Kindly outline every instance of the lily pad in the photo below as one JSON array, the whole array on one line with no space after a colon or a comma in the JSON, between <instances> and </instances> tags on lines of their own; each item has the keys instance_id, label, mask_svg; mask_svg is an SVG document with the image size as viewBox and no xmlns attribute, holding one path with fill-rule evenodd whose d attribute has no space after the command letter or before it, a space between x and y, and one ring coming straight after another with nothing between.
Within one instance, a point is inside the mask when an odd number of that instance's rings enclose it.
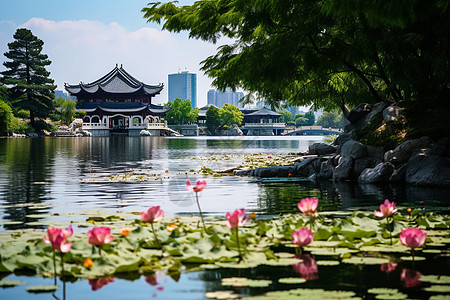
<instances>
[{"instance_id":1,"label":"lily pad","mask_svg":"<svg viewBox=\"0 0 450 300\"><path fill-rule=\"evenodd\" d=\"M436 284L450 284L450 276L440 275L424 275L420 277L420 281L424 282L428 282Z\"/></svg>"},{"instance_id":2,"label":"lily pad","mask_svg":"<svg viewBox=\"0 0 450 300\"><path fill-rule=\"evenodd\" d=\"M398 289L384 288L372 288L367 291L367 292L373 294L391 294L398 293Z\"/></svg>"},{"instance_id":3,"label":"lily pad","mask_svg":"<svg viewBox=\"0 0 450 300\"><path fill-rule=\"evenodd\" d=\"M318 264L316 265L323 266L335 266L340 264L340 262L336 260L320 260L316 262Z\"/></svg>"},{"instance_id":4,"label":"lily pad","mask_svg":"<svg viewBox=\"0 0 450 300\"><path fill-rule=\"evenodd\" d=\"M289 277L291 278L281 278L277 281L280 283L287 284L300 284L306 282L307 282L307 280L303 278Z\"/></svg>"},{"instance_id":5,"label":"lily pad","mask_svg":"<svg viewBox=\"0 0 450 300\"><path fill-rule=\"evenodd\" d=\"M403 256L399 258L404 261L421 261L426 260L426 258L421 256L413 256L415 257L409 256Z\"/></svg>"},{"instance_id":6,"label":"lily pad","mask_svg":"<svg viewBox=\"0 0 450 300\"><path fill-rule=\"evenodd\" d=\"M205 293L205 297L211 299L238 299L241 297L237 294L235 294L231 291L217 291L213 292L209 292Z\"/></svg>"},{"instance_id":7,"label":"lily pad","mask_svg":"<svg viewBox=\"0 0 450 300\"><path fill-rule=\"evenodd\" d=\"M432 285L432 286L424 288L425 291L429 292L446 293L450 293L450 285Z\"/></svg>"},{"instance_id":8,"label":"lily pad","mask_svg":"<svg viewBox=\"0 0 450 300\"><path fill-rule=\"evenodd\" d=\"M0 287L12 287L20 285L23 285L27 283L26 281L14 280L8 280L4 279L6 280L0 280Z\"/></svg>"},{"instance_id":9,"label":"lily pad","mask_svg":"<svg viewBox=\"0 0 450 300\"><path fill-rule=\"evenodd\" d=\"M407 299L408 297L409 296L403 293L396 293L394 294L379 294L374 298L379 299L389 300L400 299Z\"/></svg>"},{"instance_id":10,"label":"lily pad","mask_svg":"<svg viewBox=\"0 0 450 300\"><path fill-rule=\"evenodd\" d=\"M303 262L303 260L302 259L292 258L281 258L278 260L269 260L263 263L264 265L275 266L287 266Z\"/></svg>"},{"instance_id":11,"label":"lily pad","mask_svg":"<svg viewBox=\"0 0 450 300\"><path fill-rule=\"evenodd\" d=\"M59 289L59 287L55 285L32 285L34 286L30 286L26 287L26 290L31 293L48 293L53 292Z\"/></svg>"},{"instance_id":12,"label":"lily pad","mask_svg":"<svg viewBox=\"0 0 450 300\"><path fill-rule=\"evenodd\" d=\"M353 256L349 258L347 258L342 260L343 263L355 264L370 265L377 265L391 262L387 258L373 257L361 257Z\"/></svg>"},{"instance_id":13,"label":"lily pad","mask_svg":"<svg viewBox=\"0 0 450 300\"><path fill-rule=\"evenodd\" d=\"M238 277L233 277L229 278L222 278L222 283L221 281L222 286L236 286L241 287L245 286L250 287L266 287L273 283L272 282L271 280L255 280L246 278Z\"/></svg>"}]
</instances>

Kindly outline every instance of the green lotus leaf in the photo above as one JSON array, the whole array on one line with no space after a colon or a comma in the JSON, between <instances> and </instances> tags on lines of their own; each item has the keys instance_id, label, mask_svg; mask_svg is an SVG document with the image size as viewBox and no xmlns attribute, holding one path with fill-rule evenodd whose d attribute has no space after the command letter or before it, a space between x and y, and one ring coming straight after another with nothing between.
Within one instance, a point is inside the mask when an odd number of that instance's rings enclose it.
<instances>
[{"instance_id":1,"label":"green lotus leaf","mask_svg":"<svg viewBox=\"0 0 450 300\"><path fill-rule=\"evenodd\" d=\"M287 284L298 284L302 283L307 282L307 280L303 278L299 278L292 277L288 278L282 278L278 279L279 284L280 283Z\"/></svg>"},{"instance_id":2,"label":"green lotus leaf","mask_svg":"<svg viewBox=\"0 0 450 300\"><path fill-rule=\"evenodd\" d=\"M373 294L394 294L399 292L398 289L384 288L372 288L367 291L367 292Z\"/></svg>"},{"instance_id":3,"label":"green lotus leaf","mask_svg":"<svg viewBox=\"0 0 450 300\"><path fill-rule=\"evenodd\" d=\"M26 281L14 280L10 280L2 279L4 280L0 280L0 287L13 287L15 286L27 284L27 282Z\"/></svg>"},{"instance_id":4,"label":"green lotus leaf","mask_svg":"<svg viewBox=\"0 0 450 300\"><path fill-rule=\"evenodd\" d=\"M286 252L278 252L273 254L276 255L274 256L281 258L292 258L296 255L295 254Z\"/></svg>"},{"instance_id":5,"label":"green lotus leaf","mask_svg":"<svg viewBox=\"0 0 450 300\"><path fill-rule=\"evenodd\" d=\"M360 247L361 252L362 251L369 252L383 252L394 253L398 252L399 253L403 253L410 252L410 248L406 247L402 245L374 245L372 246L364 246Z\"/></svg>"},{"instance_id":6,"label":"green lotus leaf","mask_svg":"<svg viewBox=\"0 0 450 300\"><path fill-rule=\"evenodd\" d=\"M407 299L408 297L408 295L401 293L396 293L394 294L379 294L375 296L375 299L394 300L395 299Z\"/></svg>"},{"instance_id":7,"label":"green lotus leaf","mask_svg":"<svg viewBox=\"0 0 450 300\"><path fill-rule=\"evenodd\" d=\"M444 252L442 250L436 249L425 249L421 251L424 253L437 254Z\"/></svg>"},{"instance_id":8,"label":"green lotus leaf","mask_svg":"<svg viewBox=\"0 0 450 300\"><path fill-rule=\"evenodd\" d=\"M55 285L32 285L34 286L30 286L26 287L26 290L31 293L48 293L53 292L59 289L59 287Z\"/></svg>"},{"instance_id":9,"label":"green lotus leaf","mask_svg":"<svg viewBox=\"0 0 450 300\"><path fill-rule=\"evenodd\" d=\"M372 257L363 257L353 256L349 258L347 258L342 260L343 263L355 264L370 265L376 265L381 264L388 263L391 261L390 260L386 258Z\"/></svg>"},{"instance_id":10,"label":"green lotus leaf","mask_svg":"<svg viewBox=\"0 0 450 300\"><path fill-rule=\"evenodd\" d=\"M336 260L320 260L316 262L318 264L316 265L323 266L335 266L340 264L340 262Z\"/></svg>"},{"instance_id":11,"label":"green lotus leaf","mask_svg":"<svg viewBox=\"0 0 450 300\"><path fill-rule=\"evenodd\" d=\"M449 296L447 295L435 295L431 296L428 300L448 300L449 298Z\"/></svg>"},{"instance_id":12,"label":"green lotus leaf","mask_svg":"<svg viewBox=\"0 0 450 300\"><path fill-rule=\"evenodd\" d=\"M302 259L290 258L281 258L277 260L268 260L262 263L262 264L272 266L287 266L303 262L303 260Z\"/></svg>"},{"instance_id":13,"label":"green lotus leaf","mask_svg":"<svg viewBox=\"0 0 450 300\"><path fill-rule=\"evenodd\" d=\"M450 293L450 285L432 285L432 286L424 288L424 290L428 292L445 293Z\"/></svg>"},{"instance_id":14,"label":"green lotus leaf","mask_svg":"<svg viewBox=\"0 0 450 300\"><path fill-rule=\"evenodd\" d=\"M358 250L354 250L346 248L318 248L306 247L305 250L310 251L312 255L327 256L333 256L338 255L338 256L349 253L355 253L359 252Z\"/></svg>"},{"instance_id":15,"label":"green lotus leaf","mask_svg":"<svg viewBox=\"0 0 450 300\"><path fill-rule=\"evenodd\" d=\"M421 256L404 256L400 257L401 260L406 261L421 261L426 260L426 258Z\"/></svg>"},{"instance_id":16,"label":"green lotus leaf","mask_svg":"<svg viewBox=\"0 0 450 300\"><path fill-rule=\"evenodd\" d=\"M232 277L230 278L222 278L221 282L222 286L230 286L245 287L243 286L252 287L266 287L273 283L272 282L271 280L255 280L246 278L238 277Z\"/></svg>"},{"instance_id":17,"label":"green lotus leaf","mask_svg":"<svg viewBox=\"0 0 450 300\"><path fill-rule=\"evenodd\" d=\"M436 284L450 284L450 276L442 275L424 275L420 277L420 281L424 282L428 282Z\"/></svg>"},{"instance_id":18,"label":"green lotus leaf","mask_svg":"<svg viewBox=\"0 0 450 300\"><path fill-rule=\"evenodd\" d=\"M214 292L209 292L205 293L205 297L211 299L239 299L241 295L235 294L231 291L216 291Z\"/></svg>"}]
</instances>

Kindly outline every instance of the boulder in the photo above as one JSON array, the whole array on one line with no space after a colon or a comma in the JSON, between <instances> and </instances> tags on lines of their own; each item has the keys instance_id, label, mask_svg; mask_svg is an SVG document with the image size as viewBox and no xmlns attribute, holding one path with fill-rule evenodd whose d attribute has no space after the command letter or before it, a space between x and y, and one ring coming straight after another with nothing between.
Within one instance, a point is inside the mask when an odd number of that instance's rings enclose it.
<instances>
[{"instance_id":1,"label":"boulder","mask_svg":"<svg viewBox=\"0 0 450 300\"><path fill-rule=\"evenodd\" d=\"M329 144L323 143L315 143L310 145L309 146L308 150L309 154L323 155L335 153L337 148Z\"/></svg>"},{"instance_id":2,"label":"boulder","mask_svg":"<svg viewBox=\"0 0 450 300\"><path fill-rule=\"evenodd\" d=\"M301 162L294 165L294 171L297 176L302 177L309 177L311 174L320 172L320 167L321 159L318 157L309 157Z\"/></svg>"},{"instance_id":3,"label":"boulder","mask_svg":"<svg viewBox=\"0 0 450 300\"><path fill-rule=\"evenodd\" d=\"M358 178L359 183L360 182L367 183L377 183L388 182L390 178L394 171L394 166L387 162L383 162L385 163L380 163L373 168L368 168L364 170Z\"/></svg>"},{"instance_id":4,"label":"boulder","mask_svg":"<svg viewBox=\"0 0 450 300\"><path fill-rule=\"evenodd\" d=\"M408 140L398 146L393 150L387 151L384 155L384 161L389 162L395 165L399 165L407 162L413 153L417 148L427 148L432 144L432 140L428 137L423 137L419 139Z\"/></svg>"},{"instance_id":5,"label":"boulder","mask_svg":"<svg viewBox=\"0 0 450 300\"><path fill-rule=\"evenodd\" d=\"M333 173L335 168L332 164L330 159L321 163L321 166L319 174L318 173L317 178L322 179L330 179L333 177Z\"/></svg>"},{"instance_id":6,"label":"boulder","mask_svg":"<svg viewBox=\"0 0 450 300\"><path fill-rule=\"evenodd\" d=\"M376 163L377 164L384 161L384 151L382 147L370 146L368 144L367 148L368 156L372 158L373 158Z\"/></svg>"},{"instance_id":7,"label":"boulder","mask_svg":"<svg viewBox=\"0 0 450 300\"><path fill-rule=\"evenodd\" d=\"M346 118L350 123L354 123L356 122L365 116L371 111L372 107L370 104L366 103L362 103L350 111Z\"/></svg>"},{"instance_id":8,"label":"boulder","mask_svg":"<svg viewBox=\"0 0 450 300\"><path fill-rule=\"evenodd\" d=\"M337 166L334 170L333 175L333 180L337 181L341 180L350 179L352 175L353 165L353 159L350 157L341 157Z\"/></svg>"},{"instance_id":9,"label":"boulder","mask_svg":"<svg viewBox=\"0 0 450 300\"><path fill-rule=\"evenodd\" d=\"M239 127L235 124L234 124L230 130L232 135L237 136L242 136L243 134L243 133Z\"/></svg>"},{"instance_id":10,"label":"boulder","mask_svg":"<svg viewBox=\"0 0 450 300\"><path fill-rule=\"evenodd\" d=\"M246 176L250 174L251 170L249 169L238 169L240 170L236 170L233 172L235 176Z\"/></svg>"},{"instance_id":11,"label":"boulder","mask_svg":"<svg viewBox=\"0 0 450 300\"><path fill-rule=\"evenodd\" d=\"M147 130L141 130L140 132L140 136L151 136L151 133Z\"/></svg>"},{"instance_id":12,"label":"boulder","mask_svg":"<svg viewBox=\"0 0 450 300\"><path fill-rule=\"evenodd\" d=\"M353 176L356 178L358 178L363 171L368 168L372 168L376 165L376 161L371 157L364 157L356 159L355 160L353 170Z\"/></svg>"},{"instance_id":13,"label":"boulder","mask_svg":"<svg viewBox=\"0 0 450 300\"><path fill-rule=\"evenodd\" d=\"M274 166L272 167L267 167L254 169L249 172L251 176L255 176L263 178L274 177L288 177L289 173L294 174L295 171L294 166Z\"/></svg>"},{"instance_id":14,"label":"boulder","mask_svg":"<svg viewBox=\"0 0 450 300\"><path fill-rule=\"evenodd\" d=\"M450 186L450 159L441 156L435 155L425 155L418 153L417 155L413 156L408 160L405 181L410 184L421 186Z\"/></svg>"},{"instance_id":15,"label":"boulder","mask_svg":"<svg viewBox=\"0 0 450 300\"><path fill-rule=\"evenodd\" d=\"M386 123L397 121L400 117L400 108L394 104L392 104L384 109L383 112L383 118Z\"/></svg>"},{"instance_id":16,"label":"boulder","mask_svg":"<svg viewBox=\"0 0 450 300\"><path fill-rule=\"evenodd\" d=\"M389 182L394 183L404 183L405 181L407 167L408 166L404 165L397 169L396 169L389 179Z\"/></svg>"},{"instance_id":17,"label":"boulder","mask_svg":"<svg viewBox=\"0 0 450 300\"><path fill-rule=\"evenodd\" d=\"M350 133L340 133L333 142L332 145L335 146L341 146L347 142L347 141L351 140L353 135Z\"/></svg>"},{"instance_id":18,"label":"boulder","mask_svg":"<svg viewBox=\"0 0 450 300\"><path fill-rule=\"evenodd\" d=\"M350 140L343 144L340 155L344 157L349 157L353 159L356 159L367 156L368 152L366 146L359 142L354 140Z\"/></svg>"},{"instance_id":19,"label":"boulder","mask_svg":"<svg viewBox=\"0 0 450 300\"><path fill-rule=\"evenodd\" d=\"M345 126L345 132L350 132L354 130L355 129L360 129L371 123L373 117L378 114L382 114L382 112L388 105L388 104L384 102L380 102L375 104L374 104L369 112L360 119L357 121L353 123L351 123Z\"/></svg>"}]
</instances>

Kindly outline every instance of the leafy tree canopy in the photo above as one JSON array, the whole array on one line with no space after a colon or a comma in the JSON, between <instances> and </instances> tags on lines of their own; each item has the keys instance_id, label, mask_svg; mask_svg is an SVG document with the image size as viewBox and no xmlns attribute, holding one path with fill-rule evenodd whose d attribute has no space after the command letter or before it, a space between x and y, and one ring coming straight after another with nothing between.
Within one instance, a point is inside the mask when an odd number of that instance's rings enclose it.
<instances>
[{"instance_id":1,"label":"leafy tree canopy","mask_svg":"<svg viewBox=\"0 0 450 300\"><path fill-rule=\"evenodd\" d=\"M187 100L183 101L178 98L171 102L169 101L166 105L171 107L170 111L164 117L170 125L178 125L192 123L196 122L198 115L198 108L192 109L191 101Z\"/></svg>"},{"instance_id":2,"label":"leafy tree canopy","mask_svg":"<svg viewBox=\"0 0 450 300\"><path fill-rule=\"evenodd\" d=\"M208 130L211 134L214 134L219 127L221 122L220 121L219 113L219 109L213 105L209 107L208 108L206 112L206 126Z\"/></svg>"},{"instance_id":3,"label":"leafy tree canopy","mask_svg":"<svg viewBox=\"0 0 450 300\"><path fill-rule=\"evenodd\" d=\"M10 128L13 117L13 115L11 107L6 103L2 100L0 98L0 135L6 134Z\"/></svg>"},{"instance_id":4,"label":"leafy tree canopy","mask_svg":"<svg viewBox=\"0 0 450 300\"><path fill-rule=\"evenodd\" d=\"M216 54L204 59L202 68L214 81L214 85L221 89L228 87L241 88L277 103L286 99L291 105L312 105L329 110L339 106L344 113L348 112L347 105L353 106L362 102L377 102L390 98L404 106L425 112L430 115L448 102L450 94L449 76L450 72L449 53L450 20L449 15L450 1L406 0L390 1L350 0L346 1L330 0L269 0L265 1L251 0L198 0L193 5L178 7L173 1L166 4L151 3L142 10L147 20L162 23L164 29L175 32L186 30L191 37L215 43L222 35L235 41L220 47Z\"/></svg>"},{"instance_id":5,"label":"leafy tree canopy","mask_svg":"<svg viewBox=\"0 0 450 300\"><path fill-rule=\"evenodd\" d=\"M44 68L51 64L47 55L41 53L44 42L33 35L31 31L27 29L21 28L14 33L14 41L8 44L9 51L3 54L10 60L3 63L7 70L2 72L2 82L9 87L11 102L14 106L30 111L30 116L31 126L37 128L35 121L35 117L42 118L48 117L52 110L52 100L54 96L53 92L56 87L53 80L49 78L50 73Z\"/></svg>"},{"instance_id":6,"label":"leafy tree canopy","mask_svg":"<svg viewBox=\"0 0 450 300\"><path fill-rule=\"evenodd\" d=\"M232 125L236 125L240 126L242 122L244 115L239 109L239 108L233 105L226 103L223 107L219 109L219 117L221 122L221 126L226 127L231 127Z\"/></svg>"},{"instance_id":7,"label":"leafy tree canopy","mask_svg":"<svg viewBox=\"0 0 450 300\"><path fill-rule=\"evenodd\" d=\"M343 129L346 124L345 122L346 120L343 114L336 110L331 111L333 112L324 112L318 119L316 123L317 125L329 128L338 128Z\"/></svg>"}]
</instances>

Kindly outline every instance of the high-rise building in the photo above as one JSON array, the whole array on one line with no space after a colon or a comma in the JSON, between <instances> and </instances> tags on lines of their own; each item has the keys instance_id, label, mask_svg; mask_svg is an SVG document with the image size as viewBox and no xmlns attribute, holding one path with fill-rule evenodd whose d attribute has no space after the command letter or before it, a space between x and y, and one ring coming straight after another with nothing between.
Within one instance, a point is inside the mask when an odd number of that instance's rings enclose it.
<instances>
[{"instance_id":1,"label":"high-rise building","mask_svg":"<svg viewBox=\"0 0 450 300\"><path fill-rule=\"evenodd\" d=\"M186 100L190 100L193 108L197 107L197 81L196 74L186 71L172 74L168 74L168 100L173 101L178 98L182 100L182 101Z\"/></svg>"},{"instance_id":2,"label":"high-rise building","mask_svg":"<svg viewBox=\"0 0 450 300\"><path fill-rule=\"evenodd\" d=\"M209 90L207 96L207 104L211 104L216 106L219 108L223 107L226 103L233 105L239 108L243 108L243 105L238 101L244 97L244 94L241 92L234 92L229 88L227 88L224 92L216 90Z\"/></svg>"}]
</instances>

